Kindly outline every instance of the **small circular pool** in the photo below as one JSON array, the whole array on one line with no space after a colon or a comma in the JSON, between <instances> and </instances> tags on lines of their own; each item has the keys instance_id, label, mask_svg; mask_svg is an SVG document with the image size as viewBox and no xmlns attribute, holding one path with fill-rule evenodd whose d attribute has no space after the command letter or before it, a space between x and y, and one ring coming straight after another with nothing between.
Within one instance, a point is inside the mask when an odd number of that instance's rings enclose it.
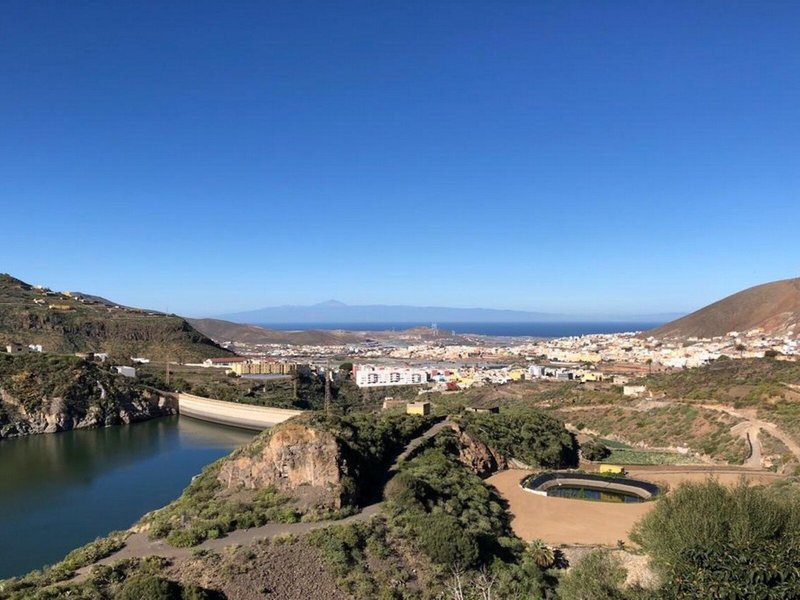
<instances>
[{"instance_id":1,"label":"small circular pool","mask_svg":"<svg viewBox=\"0 0 800 600\"><path fill-rule=\"evenodd\" d=\"M652 483L624 477L613 477L584 473L564 471L565 472L548 472L533 476L524 481L522 485L524 489L533 493L546 496L618 503L636 503L650 500L660 493L659 487Z\"/></svg>"}]
</instances>

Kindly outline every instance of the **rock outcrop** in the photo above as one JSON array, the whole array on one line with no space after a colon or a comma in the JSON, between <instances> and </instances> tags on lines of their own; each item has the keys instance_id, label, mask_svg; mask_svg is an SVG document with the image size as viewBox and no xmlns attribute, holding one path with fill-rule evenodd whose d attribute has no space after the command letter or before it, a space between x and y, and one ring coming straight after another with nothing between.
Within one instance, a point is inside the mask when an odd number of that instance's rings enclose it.
<instances>
[{"instance_id":1,"label":"rock outcrop","mask_svg":"<svg viewBox=\"0 0 800 600\"><path fill-rule=\"evenodd\" d=\"M170 395L139 386L126 378L115 375L93 363L74 357L30 354L26 355L0 355L0 439L10 437L41 433L51 433L73 429L99 427L140 421L177 413L177 401Z\"/></svg>"},{"instance_id":2,"label":"rock outcrop","mask_svg":"<svg viewBox=\"0 0 800 600\"><path fill-rule=\"evenodd\" d=\"M60 397L48 398L40 409L29 410L0 388L0 400L7 415L6 422L0 422L0 439L40 433L53 433L77 429L102 427L143 421L159 417L177 414L177 401L170 397L145 390L140 396L133 398L122 398L117 401L113 400L106 406L73 407Z\"/></svg>"},{"instance_id":3,"label":"rock outcrop","mask_svg":"<svg viewBox=\"0 0 800 600\"><path fill-rule=\"evenodd\" d=\"M503 470L509 467L507 458L495 451L487 445L471 436L457 426L453 426L459 443L459 458L462 463L469 468L479 476L483 478L487 477L499 470Z\"/></svg>"},{"instance_id":4,"label":"rock outcrop","mask_svg":"<svg viewBox=\"0 0 800 600\"><path fill-rule=\"evenodd\" d=\"M287 423L276 430L266 439L237 453L223 464L217 478L230 490L238 488L253 489L272 487L285 492L291 492L303 505L338 509L352 501L353 491L344 449L337 437L330 432L310 427L302 423Z\"/></svg>"}]
</instances>

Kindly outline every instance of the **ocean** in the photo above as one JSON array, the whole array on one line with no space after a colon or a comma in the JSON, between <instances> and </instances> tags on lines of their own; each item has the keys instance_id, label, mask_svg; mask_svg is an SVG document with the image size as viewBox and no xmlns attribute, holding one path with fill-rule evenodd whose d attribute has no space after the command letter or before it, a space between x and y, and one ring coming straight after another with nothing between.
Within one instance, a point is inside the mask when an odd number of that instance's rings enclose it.
<instances>
[{"instance_id":1,"label":"ocean","mask_svg":"<svg viewBox=\"0 0 800 600\"><path fill-rule=\"evenodd\" d=\"M632 322L606 321L604 322L441 322L435 324L442 331L451 331L457 334L473 334L491 336L541 337L546 338L576 336L590 334L615 333L649 330L664 323L661 322ZM259 323L259 326L276 330L291 331L316 329L327 330L373 331L403 330L423 326L430 327L433 323L405 322L371 322L367 323L349 322L338 323L281 323L277 324Z\"/></svg>"}]
</instances>

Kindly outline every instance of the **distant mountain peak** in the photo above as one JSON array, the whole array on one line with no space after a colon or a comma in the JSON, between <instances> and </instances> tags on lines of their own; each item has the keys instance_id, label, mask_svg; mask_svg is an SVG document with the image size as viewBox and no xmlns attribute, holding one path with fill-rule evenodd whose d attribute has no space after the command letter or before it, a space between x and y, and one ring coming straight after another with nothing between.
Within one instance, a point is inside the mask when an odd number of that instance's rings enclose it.
<instances>
[{"instance_id":1,"label":"distant mountain peak","mask_svg":"<svg viewBox=\"0 0 800 600\"><path fill-rule=\"evenodd\" d=\"M348 306L348 305L340 301L333 299L329 299L329 300L315 304L314 306L318 307L322 307L339 308Z\"/></svg>"}]
</instances>

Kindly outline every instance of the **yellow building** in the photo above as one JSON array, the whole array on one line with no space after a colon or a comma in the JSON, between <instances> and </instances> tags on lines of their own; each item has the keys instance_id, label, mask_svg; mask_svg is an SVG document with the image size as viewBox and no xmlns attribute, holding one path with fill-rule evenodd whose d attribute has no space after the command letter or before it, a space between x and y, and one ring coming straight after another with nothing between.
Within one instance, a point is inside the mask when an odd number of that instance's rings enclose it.
<instances>
[{"instance_id":1,"label":"yellow building","mask_svg":"<svg viewBox=\"0 0 800 600\"><path fill-rule=\"evenodd\" d=\"M290 375L296 371L297 367L296 363L269 361L247 361L233 364L230 369L238 375Z\"/></svg>"},{"instance_id":2,"label":"yellow building","mask_svg":"<svg viewBox=\"0 0 800 600\"><path fill-rule=\"evenodd\" d=\"M522 381L525 375L525 371L521 369L513 369L509 371L509 378L513 381Z\"/></svg>"},{"instance_id":3,"label":"yellow building","mask_svg":"<svg viewBox=\"0 0 800 600\"><path fill-rule=\"evenodd\" d=\"M599 473L618 474L624 474L625 471L623 467L619 465L607 464L601 464L599 468Z\"/></svg>"},{"instance_id":4,"label":"yellow building","mask_svg":"<svg viewBox=\"0 0 800 600\"><path fill-rule=\"evenodd\" d=\"M581 374L581 382L602 382L605 378L603 372L593 371L586 371Z\"/></svg>"},{"instance_id":5,"label":"yellow building","mask_svg":"<svg viewBox=\"0 0 800 600\"><path fill-rule=\"evenodd\" d=\"M426 401L419 402L408 403L406 406L406 413L413 415L421 415L426 416L430 414L431 410L431 406L430 402Z\"/></svg>"},{"instance_id":6,"label":"yellow building","mask_svg":"<svg viewBox=\"0 0 800 600\"><path fill-rule=\"evenodd\" d=\"M74 310L74 306L67 304L50 304L48 309L54 310L69 311Z\"/></svg>"}]
</instances>

